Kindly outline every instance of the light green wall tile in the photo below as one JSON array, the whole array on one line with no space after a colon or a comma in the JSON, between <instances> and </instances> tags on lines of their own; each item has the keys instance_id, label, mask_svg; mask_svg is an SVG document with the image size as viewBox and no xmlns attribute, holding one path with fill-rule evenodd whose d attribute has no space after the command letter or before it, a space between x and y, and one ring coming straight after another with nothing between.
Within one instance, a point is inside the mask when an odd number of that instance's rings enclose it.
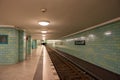
<instances>
[{"instance_id":1,"label":"light green wall tile","mask_svg":"<svg viewBox=\"0 0 120 80\"><path fill-rule=\"evenodd\" d=\"M102 26L95 28L91 30L86 31L81 33L76 34L72 36L62 39L63 44L62 45L58 45L59 42L57 42L55 46L56 46L56 48L62 51L66 52L79 58L94 64L106 69L113 72L120 74L120 21L116 21L118 22L115 22ZM86 37L86 45L74 45L74 40L70 41L65 41L69 39L80 38L82 36ZM106 32L108 31L112 32L112 34L108 36L104 35L105 31ZM95 35L94 36L94 38L88 36L91 34Z\"/></svg>"},{"instance_id":2,"label":"light green wall tile","mask_svg":"<svg viewBox=\"0 0 120 80\"><path fill-rule=\"evenodd\" d=\"M18 62L18 31L16 29L8 28L0 28L0 35L8 35L8 44L0 44L0 65L3 64L13 64Z\"/></svg>"},{"instance_id":3,"label":"light green wall tile","mask_svg":"<svg viewBox=\"0 0 120 80\"><path fill-rule=\"evenodd\" d=\"M32 40L32 49L36 49L37 47L37 40Z\"/></svg>"}]
</instances>

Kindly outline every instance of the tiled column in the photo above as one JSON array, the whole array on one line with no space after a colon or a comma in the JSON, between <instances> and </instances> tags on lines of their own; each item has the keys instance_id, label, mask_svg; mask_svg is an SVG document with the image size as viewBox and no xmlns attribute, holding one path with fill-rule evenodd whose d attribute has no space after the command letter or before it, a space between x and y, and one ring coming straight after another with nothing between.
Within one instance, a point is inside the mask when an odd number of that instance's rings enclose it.
<instances>
[{"instance_id":1,"label":"tiled column","mask_svg":"<svg viewBox=\"0 0 120 80\"><path fill-rule=\"evenodd\" d=\"M32 49L36 49L37 47L37 40L33 40L32 43Z\"/></svg>"},{"instance_id":2,"label":"tiled column","mask_svg":"<svg viewBox=\"0 0 120 80\"><path fill-rule=\"evenodd\" d=\"M32 40L31 36L26 37L28 38L27 43L27 53L28 55L32 53Z\"/></svg>"},{"instance_id":3,"label":"tiled column","mask_svg":"<svg viewBox=\"0 0 120 80\"><path fill-rule=\"evenodd\" d=\"M35 40L35 48L37 48L37 40Z\"/></svg>"},{"instance_id":4,"label":"tiled column","mask_svg":"<svg viewBox=\"0 0 120 80\"><path fill-rule=\"evenodd\" d=\"M25 43L26 45L25 40L26 42L25 36L25 32L23 30L19 30L19 61L23 61L24 60L26 55L25 54L25 49L26 51L25 46L26 48Z\"/></svg>"},{"instance_id":5,"label":"tiled column","mask_svg":"<svg viewBox=\"0 0 120 80\"><path fill-rule=\"evenodd\" d=\"M10 64L14 64L18 62L18 51L19 53L18 46L19 42L18 41L18 30L17 30L13 28L6 27L4 28L5 27L2 28L1 26L0 31L0 37L1 35L0 39L2 39L2 37L6 39L4 40L7 41L7 42L3 44L4 43L0 43L0 65L2 65L5 64L3 65Z\"/></svg>"}]
</instances>

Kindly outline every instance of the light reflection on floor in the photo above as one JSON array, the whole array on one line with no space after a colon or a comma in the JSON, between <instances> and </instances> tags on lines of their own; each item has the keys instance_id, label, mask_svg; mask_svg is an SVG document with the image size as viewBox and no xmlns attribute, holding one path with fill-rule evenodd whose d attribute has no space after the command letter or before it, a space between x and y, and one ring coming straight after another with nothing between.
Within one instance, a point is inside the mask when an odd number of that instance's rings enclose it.
<instances>
[{"instance_id":1,"label":"light reflection on floor","mask_svg":"<svg viewBox=\"0 0 120 80\"><path fill-rule=\"evenodd\" d=\"M43 49L43 80L59 80L57 73L56 75L54 75L56 72L54 68L53 70L54 67L47 52L45 46Z\"/></svg>"},{"instance_id":2,"label":"light reflection on floor","mask_svg":"<svg viewBox=\"0 0 120 80\"><path fill-rule=\"evenodd\" d=\"M33 53L31 56L30 55L28 59L22 62L16 64L8 65L0 66L0 80L33 80L34 75L37 67L37 64L39 60L40 54L41 56L41 51L42 47L40 45L36 51L34 48Z\"/></svg>"}]
</instances>

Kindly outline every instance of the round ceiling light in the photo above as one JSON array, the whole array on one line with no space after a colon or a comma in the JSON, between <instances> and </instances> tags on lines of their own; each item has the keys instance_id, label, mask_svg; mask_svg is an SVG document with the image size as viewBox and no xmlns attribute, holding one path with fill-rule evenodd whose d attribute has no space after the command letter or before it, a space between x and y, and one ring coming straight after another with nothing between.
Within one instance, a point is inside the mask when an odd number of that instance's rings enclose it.
<instances>
[{"instance_id":1,"label":"round ceiling light","mask_svg":"<svg viewBox=\"0 0 120 80\"><path fill-rule=\"evenodd\" d=\"M47 31L41 31L41 33L47 33Z\"/></svg>"},{"instance_id":2,"label":"round ceiling light","mask_svg":"<svg viewBox=\"0 0 120 80\"><path fill-rule=\"evenodd\" d=\"M47 35L42 35L44 37Z\"/></svg>"},{"instance_id":3,"label":"round ceiling light","mask_svg":"<svg viewBox=\"0 0 120 80\"><path fill-rule=\"evenodd\" d=\"M46 21L42 21L37 24L40 24L42 26L46 26L50 24L50 22Z\"/></svg>"}]
</instances>

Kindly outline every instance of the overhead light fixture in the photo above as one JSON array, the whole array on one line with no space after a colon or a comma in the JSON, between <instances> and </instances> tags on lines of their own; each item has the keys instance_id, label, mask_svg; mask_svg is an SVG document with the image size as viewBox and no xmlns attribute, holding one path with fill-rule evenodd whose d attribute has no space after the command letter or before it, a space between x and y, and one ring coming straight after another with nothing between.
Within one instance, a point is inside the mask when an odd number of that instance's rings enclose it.
<instances>
[{"instance_id":1,"label":"overhead light fixture","mask_svg":"<svg viewBox=\"0 0 120 80\"><path fill-rule=\"evenodd\" d=\"M47 35L42 35L44 37Z\"/></svg>"},{"instance_id":2,"label":"overhead light fixture","mask_svg":"<svg viewBox=\"0 0 120 80\"><path fill-rule=\"evenodd\" d=\"M45 40L47 38L43 37L42 36L42 40Z\"/></svg>"},{"instance_id":3,"label":"overhead light fixture","mask_svg":"<svg viewBox=\"0 0 120 80\"><path fill-rule=\"evenodd\" d=\"M40 24L41 26L45 26L49 25L50 22L48 21L42 21L37 24Z\"/></svg>"},{"instance_id":4,"label":"overhead light fixture","mask_svg":"<svg viewBox=\"0 0 120 80\"><path fill-rule=\"evenodd\" d=\"M47 31L41 31L41 33L47 33Z\"/></svg>"},{"instance_id":5,"label":"overhead light fixture","mask_svg":"<svg viewBox=\"0 0 120 80\"><path fill-rule=\"evenodd\" d=\"M43 13L44 13L48 10L46 8L42 8L41 11Z\"/></svg>"}]
</instances>

